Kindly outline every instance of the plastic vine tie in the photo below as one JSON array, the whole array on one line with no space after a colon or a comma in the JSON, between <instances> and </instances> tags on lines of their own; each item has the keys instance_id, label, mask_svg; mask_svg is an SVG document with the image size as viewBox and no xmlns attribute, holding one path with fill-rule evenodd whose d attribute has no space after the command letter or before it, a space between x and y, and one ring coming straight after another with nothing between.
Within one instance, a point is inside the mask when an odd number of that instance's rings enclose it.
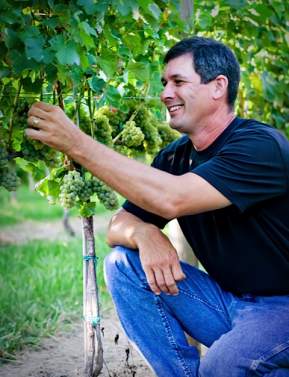
<instances>
[{"instance_id":1,"label":"plastic vine tie","mask_svg":"<svg viewBox=\"0 0 289 377\"><path fill-rule=\"evenodd\" d=\"M87 261L92 260L96 263L98 259L98 257L94 255L95 256L89 255L85 255L84 257L83 255L83 260Z\"/></svg>"},{"instance_id":2,"label":"plastic vine tie","mask_svg":"<svg viewBox=\"0 0 289 377\"><path fill-rule=\"evenodd\" d=\"M84 317L84 320L89 321L90 321L93 327L96 327L100 322L100 317L98 316L94 316L96 317Z\"/></svg>"},{"instance_id":3,"label":"plastic vine tie","mask_svg":"<svg viewBox=\"0 0 289 377\"><path fill-rule=\"evenodd\" d=\"M84 320L89 321L90 321L93 327L96 327L100 322L100 317L98 316L94 316L96 317L84 317ZM92 260L96 264L98 257L94 255L95 256L89 255L85 255L84 257L83 255L83 260L87 261Z\"/></svg>"}]
</instances>

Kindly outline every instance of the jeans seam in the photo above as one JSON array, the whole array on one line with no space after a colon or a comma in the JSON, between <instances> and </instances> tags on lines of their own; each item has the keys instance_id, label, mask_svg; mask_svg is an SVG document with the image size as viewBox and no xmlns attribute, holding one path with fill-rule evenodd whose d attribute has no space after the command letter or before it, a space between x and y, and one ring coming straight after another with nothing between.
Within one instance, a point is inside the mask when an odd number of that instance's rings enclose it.
<instances>
[{"instance_id":1,"label":"jeans seam","mask_svg":"<svg viewBox=\"0 0 289 377\"><path fill-rule=\"evenodd\" d=\"M289 340L287 341L282 343L276 346L269 352L267 352L261 355L260 356L258 359L253 360L249 368L248 373L248 377L250 376L249 372L254 372L258 371L259 366L261 363L262 362L270 360L273 357L279 353L282 352L288 348L289 348Z\"/></svg>"},{"instance_id":2,"label":"jeans seam","mask_svg":"<svg viewBox=\"0 0 289 377\"><path fill-rule=\"evenodd\" d=\"M190 294L192 293L181 288L179 288L179 291L193 299L198 300L200 302L201 302L212 309L219 312L225 313L225 312L221 307L214 305L213 305L206 301L202 299L196 295Z\"/></svg>"},{"instance_id":3,"label":"jeans seam","mask_svg":"<svg viewBox=\"0 0 289 377\"><path fill-rule=\"evenodd\" d=\"M156 305L158 310L168 338L169 342L172 348L176 353L177 359L181 365L186 377L191 377L191 374L188 368L184 359L180 353L178 346L174 338L173 333L166 315L165 311L163 310L162 303L159 297L155 295L155 299Z\"/></svg>"}]
</instances>

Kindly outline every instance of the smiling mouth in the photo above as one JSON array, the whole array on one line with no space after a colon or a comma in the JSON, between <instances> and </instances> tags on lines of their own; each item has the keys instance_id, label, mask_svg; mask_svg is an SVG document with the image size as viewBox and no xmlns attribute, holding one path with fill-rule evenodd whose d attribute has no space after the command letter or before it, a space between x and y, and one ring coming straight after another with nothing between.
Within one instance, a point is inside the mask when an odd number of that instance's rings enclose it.
<instances>
[{"instance_id":1,"label":"smiling mouth","mask_svg":"<svg viewBox=\"0 0 289 377\"><path fill-rule=\"evenodd\" d=\"M169 106L167 107L170 114L173 114L179 110L184 106L182 105L171 105L173 106Z\"/></svg>"}]
</instances>

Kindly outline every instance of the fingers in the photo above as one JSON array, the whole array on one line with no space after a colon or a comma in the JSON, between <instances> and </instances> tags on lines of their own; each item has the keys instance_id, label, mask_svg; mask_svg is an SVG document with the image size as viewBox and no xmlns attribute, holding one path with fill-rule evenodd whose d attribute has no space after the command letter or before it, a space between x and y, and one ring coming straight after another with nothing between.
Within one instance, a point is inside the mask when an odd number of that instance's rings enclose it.
<instances>
[{"instance_id":1,"label":"fingers","mask_svg":"<svg viewBox=\"0 0 289 377\"><path fill-rule=\"evenodd\" d=\"M167 286L164 276L163 271L161 269L155 268L154 271L155 278L156 280L156 284L161 292L169 293L169 288Z\"/></svg>"},{"instance_id":2,"label":"fingers","mask_svg":"<svg viewBox=\"0 0 289 377\"><path fill-rule=\"evenodd\" d=\"M33 128L38 130L42 128L43 123L41 123L42 121L42 119L34 116L29 116L27 120L28 125L32 127Z\"/></svg>"},{"instance_id":3,"label":"fingers","mask_svg":"<svg viewBox=\"0 0 289 377\"><path fill-rule=\"evenodd\" d=\"M43 134L41 130L37 130L33 128L27 128L25 131L25 133L27 137L32 139L41 141L42 139Z\"/></svg>"},{"instance_id":4,"label":"fingers","mask_svg":"<svg viewBox=\"0 0 289 377\"><path fill-rule=\"evenodd\" d=\"M147 269L149 270L144 270L146 275L147 280L150 287L153 292L158 295L162 292L161 291L159 287L156 282L155 275L152 269Z\"/></svg>"},{"instance_id":5,"label":"fingers","mask_svg":"<svg viewBox=\"0 0 289 377\"><path fill-rule=\"evenodd\" d=\"M148 269L145 271L148 283L151 289L154 293L158 295L162 292L172 295L178 295L179 291L177 285L177 281L182 281L186 277L182 271L179 264L172 266L167 266L166 268L162 269L156 267L153 269Z\"/></svg>"},{"instance_id":6,"label":"fingers","mask_svg":"<svg viewBox=\"0 0 289 377\"><path fill-rule=\"evenodd\" d=\"M172 273L175 280L176 281L181 281L185 279L186 277L186 276L183 272L180 264L178 260L177 262L172 265Z\"/></svg>"},{"instance_id":7,"label":"fingers","mask_svg":"<svg viewBox=\"0 0 289 377\"><path fill-rule=\"evenodd\" d=\"M37 104L35 104L29 109L28 113L28 117L36 117L42 119L46 119L48 114L47 112L40 108L35 105Z\"/></svg>"},{"instance_id":8,"label":"fingers","mask_svg":"<svg viewBox=\"0 0 289 377\"><path fill-rule=\"evenodd\" d=\"M41 102L37 102L32 105L31 109L39 109L46 112L50 112L56 110L58 107L54 105L53 105L43 102L39 101Z\"/></svg>"},{"instance_id":9,"label":"fingers","mask_svg":"<svg viewBox=\"0 0 289 377\"><path fill-rule=\"evenodd\" d=\"M168 290L168 293L172 295L176 295L179 293L179 289L178 288L175 280L173 276L171 268L164 271L164 273L165 283Z\"/></svg>"}]
</instances>

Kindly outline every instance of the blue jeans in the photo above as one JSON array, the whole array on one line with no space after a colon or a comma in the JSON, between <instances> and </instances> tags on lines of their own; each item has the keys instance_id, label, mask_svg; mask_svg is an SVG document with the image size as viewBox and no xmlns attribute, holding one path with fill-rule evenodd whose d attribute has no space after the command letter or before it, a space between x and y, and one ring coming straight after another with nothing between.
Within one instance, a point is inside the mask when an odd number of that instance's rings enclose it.
<instances>
[{"instance_id":1,"label":"blue jeans","mask_svg":"<svg viewBox=\"0 0 289 377\"><path fill-rule=\"evenodd\" d=\"M178 283L179 294L175 296L165 294L155 295L150 289L140 262L138 252L120 246L115 248L106 258L105 263L106 282L114 302L122 325L128 337L137 347L158 377L249 377L253 376L280 377L289 377L289 296L258 296L246 295L238 297L221 289L219 285L205 273L186 263L181 262L186 279ZM209 348L205 356L200 358L197 348L188 344L185 332Z\"/></svg>"}]
</instances>

